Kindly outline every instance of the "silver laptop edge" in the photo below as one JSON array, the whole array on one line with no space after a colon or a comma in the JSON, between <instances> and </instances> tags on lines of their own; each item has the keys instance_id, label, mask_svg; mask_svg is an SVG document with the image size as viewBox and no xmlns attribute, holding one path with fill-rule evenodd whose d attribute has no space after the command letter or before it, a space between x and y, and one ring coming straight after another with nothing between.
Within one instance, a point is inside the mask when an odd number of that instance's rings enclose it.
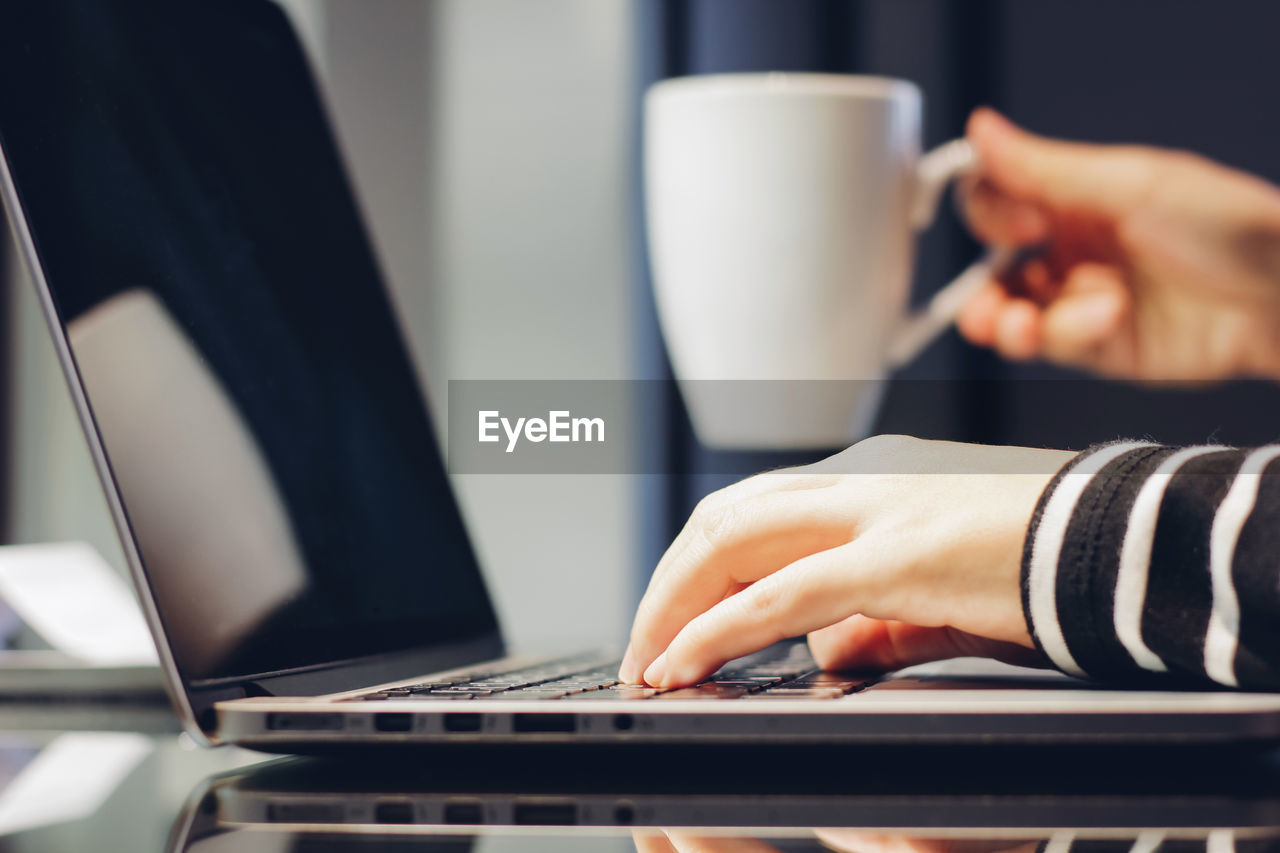
<instances>
[{"instance_id":1,"label":"silver laptop edge","mask_svg":"<svg viewBox=\"0 0 1280 853\"><path fill-rule=\"evenodd\" d=\"M38 256L27 219L20 203L6 154L0 149L0 197L22 265L35 286L40 306L48 327L57 359L66 379L76 414L79 420L114 523L116 527L142 611L156 643L166 690L186 730L201 743L212 746L211 741L200 728L185 691L170 649L164 638L164 632L117 489L95 424L71 352L53 303L51 292Z\"/></svg>"}]
</instances>

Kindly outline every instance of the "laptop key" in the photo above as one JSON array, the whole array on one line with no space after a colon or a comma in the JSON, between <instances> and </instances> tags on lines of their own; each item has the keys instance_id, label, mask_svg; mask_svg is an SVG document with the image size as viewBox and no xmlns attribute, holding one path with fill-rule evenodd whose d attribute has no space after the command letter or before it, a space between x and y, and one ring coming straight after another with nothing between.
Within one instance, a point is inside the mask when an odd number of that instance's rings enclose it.
<instances>
[{"instance_id":1,"label":"laptop key","mask_svg":"<svg viewBox=\"0 0 1280 853\"><path fill-rule=\"evenodd\" d=\"M836 689L847 694L863 689L872 683L871 679L855 677L839 673L825 672L815 672L790 681L775 685L769 688L768 692L781 692L816 689Z\"/></svg>"},{"instance_id":2,"label":"laptop key","mask_svg":"<svg viewBox=\"0 0 1280 853\"><path fill-rule=\"evenodd\" d=\"M742 698L755 700L762 699L774 699L778 700L795 699L830 699L841 698L846 695L844 691L834 688L809 688L777 691L773 690L747 694Z\"/></svg>"},{"instance_id":3,"label":"laptop key","mask_svg":"<svg viewBox=\"0 0 1280 853\"><path fill-rule=\"evenodd\" d=\"M594 682L561 681L557 680L540 686L550 688L561 689L567 692L579 692L585 690L596 690L611 685Z\"/></svg>"},{"instance_id":4,"label":"laptop key","mask_svg":"<svg viewBox=\"0 0 1280 853\"><path fill-rule=\"evenodd\" d=\"M663 693L661 690L644 688L627 688L623 689L611 689L592 691L574 694L564 697L565 700L598 701L641 700L650 699Z\"/></svg>"},{"instance_id":5,"label":"laptop key","mask_svg":"<svg viewBox=\"0 0 1280 853\"><path fill-rule=\"evenodd\" d=\"M477 672L423 681L412 685L379 691L379 698L518 700L541 699L557 699L596 692L618 685L616 661L602 665L596 657L578 659L558 664L536 666L528 669L503 672Z\"/></svg>"},{"instance_id":6,"label":"laptop key","mask_svg":"<svg viewBox=\"0 0 1280 853\"><path fill-rule=\"evenodd\" d=\"M748 689L743 687L734 687L711 684L702 684L691 687L683 688L661 693L653 698L660 699L678 699L682 700L695 699L736 699L750 694Z\"/></svg>"},{"instance_id":7,"label":"laptop key","mask_svg":"<svg viewBox=\"0 0 1280 853\"><path fill-rule=\"evenodd\" d=\"M847 678L845 679L830 679L812 682L812 686L817 687L828 687L837 688L848 694L862 690L870 686L876 682L872 679L860 678Z\"/></svg>"}]
</instances>

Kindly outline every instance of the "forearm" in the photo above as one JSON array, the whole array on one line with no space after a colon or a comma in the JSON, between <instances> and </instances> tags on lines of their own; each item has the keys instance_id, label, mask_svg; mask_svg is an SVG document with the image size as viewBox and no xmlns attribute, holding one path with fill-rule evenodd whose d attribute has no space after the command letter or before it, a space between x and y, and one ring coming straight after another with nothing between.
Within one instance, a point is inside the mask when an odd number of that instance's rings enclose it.
<instances>
[{"instance_id":1,"label":"forearm","mask_svg":"<svg viewBox=\"0 0 1280 853\"><path fill-rule=\"evenodd\" d=\"M1099 447L1083 454L1055 478L1040 501L1024 548L1023 575L1024 608L1034 639L1048 658L1063 671L1103 679L1132 679L1136 674L1209 680L1228 686L1263 688L1280 686L1280 590L1280 445L1245 451L1219 447L1172 448L1128 441Z\"/></svg>"}]
</instances>

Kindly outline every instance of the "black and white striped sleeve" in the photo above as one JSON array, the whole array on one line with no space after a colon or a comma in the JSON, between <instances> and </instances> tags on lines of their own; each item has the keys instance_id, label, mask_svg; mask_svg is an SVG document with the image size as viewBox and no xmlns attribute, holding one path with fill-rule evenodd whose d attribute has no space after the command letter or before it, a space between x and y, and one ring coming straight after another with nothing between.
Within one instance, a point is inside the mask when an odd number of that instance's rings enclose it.
<instances>
[{"instance_id":1,"label":"black and white striped sleeve","mask_svg":"<svg viewBox=\"0 0 1280 853\"><path fill-rule=\"evenodd\" d=\"M1099 445L1081 454L1055 476L1038 503L1026 541L1022 573L1024 611L1038 647L1054 665L1069 674L1129 682L1138 677L1208 680L1230 687L1280 690L1280 444L1249 450L1212 446L1175 448L1137 441Z\"/></svg>"}]
</instances>

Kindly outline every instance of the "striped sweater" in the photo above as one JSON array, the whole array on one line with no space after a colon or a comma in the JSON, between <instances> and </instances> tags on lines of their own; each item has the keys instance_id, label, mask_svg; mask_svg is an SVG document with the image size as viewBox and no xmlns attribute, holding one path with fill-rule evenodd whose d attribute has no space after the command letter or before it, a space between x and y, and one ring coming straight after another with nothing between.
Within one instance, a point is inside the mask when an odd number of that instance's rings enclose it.
<instances>
[{"instance_id":1,"label":"striped sweater","mask_svg":"<svg viewBox=\"0 0 1280 853\"><path fill-rule=\"evenodd\" d=\"M1227 687L1280 690L1280 466L1280 445L1248 450L1211 446L1176 448L1134 441L1099 445L1079 455L1054 478L1037 505L1024 551L1022 577L1024 610L1036 645L1056 667L1071 674L1109 680L1208 681Z\"/></svg>"}]
</instances>

